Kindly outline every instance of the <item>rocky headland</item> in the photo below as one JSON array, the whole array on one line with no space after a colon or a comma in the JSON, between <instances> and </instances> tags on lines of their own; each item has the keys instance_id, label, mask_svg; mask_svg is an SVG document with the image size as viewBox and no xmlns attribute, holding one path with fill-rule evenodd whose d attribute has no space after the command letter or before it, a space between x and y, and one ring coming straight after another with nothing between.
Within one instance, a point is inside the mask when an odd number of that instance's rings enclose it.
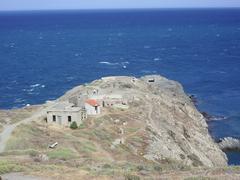
<instances>
[{"instance_id":1,"label":"rocky headland","mask_svg":"<svg viewBox=\"0 0 240 180\"><path fill-rule=\"evenodd\" d=\"M119 174L125 177L129 175L157 177L163 172L185 170L190 170L193 168L224 168L228 165L226 156L219 147L213 140L209 134L205 117L197 110L191 98L185 94L182 86L178 82L170 80L158 75L152 75L139 78L123 76L103 78L84 85L77 86L58 99L52 102L37 106L24 108L18 111L27 111L22 119L15 120L16 116L11 116L11 111L8 111L7 121L2 118L0 135L8 140L1 139L0 142L2 153L0 161L20 159L18 166L20 166L23 170L30 169L37 174L43 175L37 170L32 170L36 162L41 164L41 167L53 165L60 165L72 170L72 172L78 174L80 170L81 177L95 176L91 171L98 172L100 176L114 177ZM49 125L45 122L47 109L54 103L65 102L80 94L96 91L100 94L109 94L120 95L127 100L127 108L116 106L102 108L100 115L94 116L89 116L77 130L72 130L68 128L55 125ZM56 149L49 150L48 145L54 142L58 142L59 144ZM109 175L104 174L106 170L116 172ZM1 111L0 116L6 117L6 111ZM26 168L26 162L33 165ZM7 132L9 136L8 138L3 134ZM48 177L53 177L49 173ZM11 129L7 129L10 125Z\"/></svg>"},{"instance_id":2,"label":"rocky headland","mask_svg":"<svg viewBox=\"0 0 240 180\"><path fill-rule=\"evenodd\" d=\"M79 86L68 92L64 96L59 99L59 101L65 101L78 94L84 91L88 91L96 89L104 94L120 94L130 99L130 110L125 112L127 117L130 112L141 124L141 129L138 131L147 135L146 146L142 155L147 159L157 161L167 159L174 159L188 165L199 166L203 165L209 167L226 165L226 156L213 141L208 132L206 120L203 115L199 113L189 97L184 92L183 88L178 82L169 80L160 76L146 76L139 79L132 77L122 77L106 78L92 82L92 83L85 86ZM134 147L133 151L138 151Z\"/></svg>"}]
</instances>

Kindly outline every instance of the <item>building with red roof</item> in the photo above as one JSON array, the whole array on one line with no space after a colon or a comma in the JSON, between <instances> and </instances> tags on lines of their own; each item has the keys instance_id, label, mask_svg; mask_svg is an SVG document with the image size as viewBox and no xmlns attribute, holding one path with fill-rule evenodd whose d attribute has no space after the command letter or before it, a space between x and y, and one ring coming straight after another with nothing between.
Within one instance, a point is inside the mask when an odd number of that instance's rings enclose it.
<instances>
[{"instance_id":1,"label":"building with red roof","mask_svg":"<svg viewBox=\"0 0 240 180\"><path fill-rule=\"evenodd\" d=\"M85 108L88 115L96 115L100 114L100 106L96 99L87 99L85 102Z\"/></svg>"}]
</instances>

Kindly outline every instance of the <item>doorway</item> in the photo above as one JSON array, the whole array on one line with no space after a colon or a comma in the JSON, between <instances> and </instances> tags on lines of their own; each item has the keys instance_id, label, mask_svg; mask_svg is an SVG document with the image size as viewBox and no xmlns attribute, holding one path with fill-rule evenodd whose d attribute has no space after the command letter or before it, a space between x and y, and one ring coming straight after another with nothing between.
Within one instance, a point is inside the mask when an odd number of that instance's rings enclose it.
<instances>
[{"instance_id":1,"label":"doorway","mask_svg":"<svg viewBox=\"0 0 240 180\"><path fill-rule=\"evenodd\" d=\"M61 126L62 122L62 117L61 116L57 116L57 120L58 124L60 124Z\"/></svg>"}]
</instances>

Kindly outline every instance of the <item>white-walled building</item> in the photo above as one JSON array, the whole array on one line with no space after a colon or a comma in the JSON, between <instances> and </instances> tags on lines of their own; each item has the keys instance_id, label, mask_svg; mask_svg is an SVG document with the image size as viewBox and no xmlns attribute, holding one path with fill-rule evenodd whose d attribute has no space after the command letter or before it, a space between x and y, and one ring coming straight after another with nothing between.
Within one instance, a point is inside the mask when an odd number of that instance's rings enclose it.
<instances>
[{"instance_id":1,"label":"white-walled building","mask_svg":"<svg viewBox=\"0 0 240 180\"><path fill-rule=\"evenodd\" d=\"M98 100L93 99L89 99L85 101L85 108L88 115L99 115L101 113L100 110L100 106L98 102L96 101Z\"/></svg>"},{"instance_id":2,"label":"white-walled building","mask_svg":"<svg viewBox=\"0 0 240 180\"><path fill-rule=\"evenodd\" d=\"M126 105L127 103L126 99L125 101L122 95L118 94L104 94L102 95L95 95L90 97L91 99L95 99L100 106L103 107L110 107L116 105Z\"/></svg>"},{"instance_id":3,"label":"white-walled building","mask_svg":"<svg viewBox=\"0 0 240 180\"><path fill-rule=\"evenodd\" d=\"M54 123L65 126L70 126L71 123L75 121L79 126L81 124L83 120L87 118L87 114L85 109L78 107L74 107L74 104L66 102L61 102L59 103L58 103L50 109L47 112L47 122L50 123Z\"/></svg>"}]
</instances>

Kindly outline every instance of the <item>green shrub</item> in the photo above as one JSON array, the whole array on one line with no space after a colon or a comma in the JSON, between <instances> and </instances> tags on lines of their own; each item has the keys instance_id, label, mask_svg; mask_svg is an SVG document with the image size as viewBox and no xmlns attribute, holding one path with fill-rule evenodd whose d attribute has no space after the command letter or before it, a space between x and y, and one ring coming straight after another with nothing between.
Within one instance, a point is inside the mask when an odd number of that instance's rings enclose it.
<instances>
[{"instance_id":1,"label":"green shrub","mask_svg":"<svg viewBox=\"0 0 240 180\"><path fill-rule=\"evenodd\" d=\"M104 164L103 167L104 169L108 169L111 168L111 165L107 164Z\"/></svg>"},{"instance_id":2,"label":"green shrub","mask_svg":"<svg viewBox=\"0 0 240 180\"><path fill-rule=\"evenodd\" d=\"M74 121L73 121L70 126L71 129L77 129L78 127L76 122Z\"/></svg>"},{"instance_id":3,"label":"green shrub","mask_svg":"<svg viewBox=\"0 0 240 180\"><path fill-rule=\"evenodd\" d=\"M160 172L158 171L162 171L162 169L159 165L155 165L154 168L154 170Z\"/></svg>"},{"instance_id":4,"label":"green shrub","mask_svg":"<svg viewBox=\"0 0 240 180\"><path fill-rule=\"evenodd\" d=\"M140 180L140 177L136 175L127 174L126 176L125 174L125 180Z\"/></svg>"},{"instance_id":5,"label":"green shrub","mask_svg":"<svg viewBox=\"0 0 240 180\"><path fill-rule=\"evenodd\" d=\"M144 170L145 169L144 166L140 165L138 167L137 165L137 170L140 171Z\"/></svg>"}]
</instances>

